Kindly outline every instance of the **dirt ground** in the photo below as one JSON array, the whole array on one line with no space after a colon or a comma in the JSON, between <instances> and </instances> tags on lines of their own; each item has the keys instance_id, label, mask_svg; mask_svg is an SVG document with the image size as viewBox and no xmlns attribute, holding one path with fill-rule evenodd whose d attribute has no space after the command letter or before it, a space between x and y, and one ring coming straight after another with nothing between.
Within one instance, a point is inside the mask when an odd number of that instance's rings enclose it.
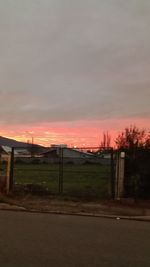
<instances>
[{"instance_id":1,"label":"dirt ground","mask_svg":"<svg viewBox=\"0 0 150 267\"><path fill-rule=\"evenodd\" d=\"M6 196L0 195L0 205L8 204L14 206L22 207L28 210L32 211L51 212L69 213L73 214L82 213L97 215L95 214L111 215L134 216L150 216L150 200L142 201L136 201L132 199L123 199L119 201L109 200L105 200L93 201L93 202L85 200L73 199L63 197L53 196L39 196L28 194L23 194L19 195L15 194L15 195Z\"/></svg>"}]
</instances>

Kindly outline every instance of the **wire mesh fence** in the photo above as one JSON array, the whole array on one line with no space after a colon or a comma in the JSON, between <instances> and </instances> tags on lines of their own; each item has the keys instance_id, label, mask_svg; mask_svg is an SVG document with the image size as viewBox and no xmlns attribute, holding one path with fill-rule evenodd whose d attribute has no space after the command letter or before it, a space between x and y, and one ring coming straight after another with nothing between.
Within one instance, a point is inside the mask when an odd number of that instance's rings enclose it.
<instances>
[{"instance_id":1,"label":"wire mesh fence","mask_svg":"<svg viewBox=\"0 0 150 267\"><path fill-rule=\"evenodd\" d=\"M12 149L12 155L11 178L13 181L13 190L21 190L34 193L49 194L62 194L66 196L85 198L102 198L111 197L113 193L112 184L113 186L113 149L111 148L94 147L82 148L73 148L61 147L53 147L38 155L31 156L31 153L25 156L19 155L16 152L20 149Z\"/></svg>"},{"instance_id":2,"label":"wire mesh fence","mask_svg":"<svg viewBox=\"0 0 150 267\"><path fill-rule=\"evenodd\" d=\"M40 194L60 194L66 196L85 198L102 198L115 197L116 187L118 181L116 169L117 155L121 151L115 151L111 148L93 147L85 148L72 148L55 146L44 150L44 152L34 155L30 150L27 154L20 153L22 148L12 148L11 153L0 155L0 191L2 192L6 190L23 191ZM139 149L132 151L125 151L125 165L123 191L123 197L149 198L150 196L149 176L150 172L150 149Z\"/></svg>"},{"instance_id":3,"label":"wire mesh fence","mask_svg":"<svg viewBox=\"0 0 150 267\"><path fill-rule=\"evenodd\" d=\"M125 150L126 155L125 164L125 173L124 192L124 196L127 197L150 199L150 149L136 148L135 149Z\"/></svg>"}]
</instances>

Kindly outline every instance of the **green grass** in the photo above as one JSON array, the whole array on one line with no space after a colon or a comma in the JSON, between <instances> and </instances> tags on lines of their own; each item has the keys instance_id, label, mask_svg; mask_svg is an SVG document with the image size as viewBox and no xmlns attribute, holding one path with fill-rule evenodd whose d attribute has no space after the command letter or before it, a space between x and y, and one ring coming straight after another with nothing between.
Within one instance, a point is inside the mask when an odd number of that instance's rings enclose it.
<instances>
[{"instance_id":1,"label":"green grass","mask_svg":"<svg viewBox=\"0 0 150 267\"><path fill-rule=\"evenodd\" d=\"M15 164L14 169L14 183L18 185L18 184L22 185L31 184L40 185L48 189L53 192L58 191L59 171L59 167L58 165L36 164Z\"/></svg>"},{"instance_id":2,"label":"green grass","mask_svg":"<svg viewBox=\"0 0 150 267\"><path fill-rule=\"evenodd\" d=\"M108 196L108 191L110 183L110 166L93 165L93 164L78 165L66 164L63 169L63 191L64 195L78 196L83 197L103 197ZM15 164L14 173L14 180L15 184L25 185L30 184L41 185L49 190L53 193L58 193L59 183L59 165L55 164Z\"/></svg>"}]
</instances>

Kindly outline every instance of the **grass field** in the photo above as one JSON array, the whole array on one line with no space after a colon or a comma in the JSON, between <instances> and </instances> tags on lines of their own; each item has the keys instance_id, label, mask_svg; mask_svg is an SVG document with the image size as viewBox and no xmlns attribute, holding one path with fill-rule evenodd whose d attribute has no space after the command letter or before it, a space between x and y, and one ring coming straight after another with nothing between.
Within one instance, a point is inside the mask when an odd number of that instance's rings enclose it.
<instances>
[{"instance_id":1,"label":"grass field","mask_svg":"<svg viewBox=\"0 0 150 267\"><path fill-rule=\"evenodd\" d=\"M80 165L67 164L63 166L63 194L66 195L80 197L107 197L109 192L110 186L110 166L105 166L89 164ZM53 194L57 194L59 190L59 164L15 164L14 169L14 181L15 185L19 187L19 185L23 186L27 185L36 185L40 186Z\"/></svg>"}]
</instances>

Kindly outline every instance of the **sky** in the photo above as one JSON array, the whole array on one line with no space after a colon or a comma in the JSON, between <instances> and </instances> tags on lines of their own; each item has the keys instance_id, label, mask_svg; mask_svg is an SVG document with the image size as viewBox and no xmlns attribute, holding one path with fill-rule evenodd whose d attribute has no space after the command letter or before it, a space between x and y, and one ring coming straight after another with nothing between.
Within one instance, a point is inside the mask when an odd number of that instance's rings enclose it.
<instances>
[{"instance_id":1,"label":"sky","mask_svg":"<svg viewBox=\"0 0 150 267\"><path fill-rule=\"evenodd\" d=\"M108 130L113 137L127 126L135 124L140 127L149 129L150 115L150 55L149 51L150 45L150 0L35 0L0 0L0 7L0 99L0 135L26 141L34 137L34 142L46 145L53 143L66 143L71 146L92 146L99 145L103 132Z\"/></svg>"}]
</instances>

